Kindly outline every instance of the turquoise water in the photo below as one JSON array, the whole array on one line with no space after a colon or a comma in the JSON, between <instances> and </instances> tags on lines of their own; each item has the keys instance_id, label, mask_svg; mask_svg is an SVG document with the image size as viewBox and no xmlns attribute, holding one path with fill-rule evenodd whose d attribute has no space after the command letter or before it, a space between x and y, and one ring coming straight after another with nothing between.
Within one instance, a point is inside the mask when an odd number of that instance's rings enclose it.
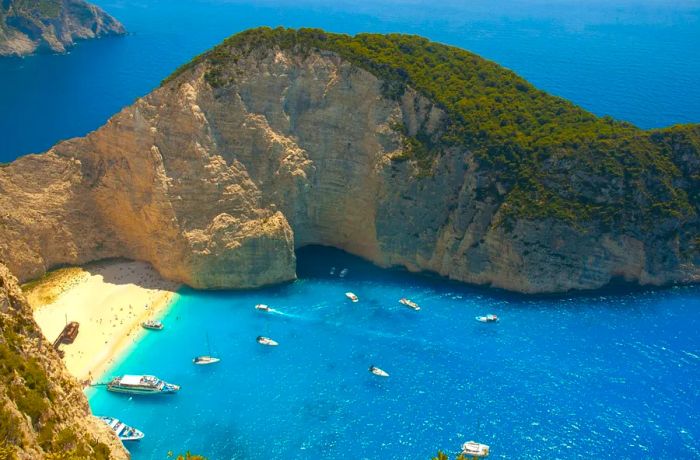
<instances>
[{"instance_id":1,"label":"turquoise water","mask_svg":"<svg viewBox=\"0 0 700 460\"><path fill-rule=\"evenodd\" d=\"M417 34L472 50L514 70L541 88L571 100L600 115L608 114L645 127L659 127L675 123L700 122L700 52L700 3L696 0L451 0L437 1L419 0L333 1L311 0L95 0L127 25L130 36L83 42L67 55L46 55L17 59L0 59L0 163L26 153L43 151L60 139L81 135L102 125L115 112L151 90L175 68L239 30L257 26L321 27L336 32L400 32Z\"/></svg>"},{"instance_id":2,"label":"turquoise water","mask_svg":"<svg viewBox=\"0 0 700 460\"><path fill-rule=\"evenodd\" d=\"M153 373L183 386L181 394L160 398L131 398L95 389L88 394L95 413L114 415L146 431L146 439L132 450L134 459L164 459L168 451L194 450L211 459L427 459L438 447L451 452L471 438L492 445L492 458L700 458L700 336L700 287L539 299L507 295L376 268L335 251L315 249L302 253L299 282L248 292L198 292L187 289L165 318L166 331L148 334L110 373ZM100 126L109 116L151 90L176 67L235 32L254 26L320 27L337 32L410 32L471 50L512 69L545 90L567 98L600 115L608 114L646 128L700 121L700 2L693 0L486 0L456 1L396 0L324 2L320 0L97 0L129 28L129 36L83 42L66 55L43 55L0 61L0 162L46 149L60 139L81 135ZM190 364L194 355L206 353L206 335L222 363L204 368ZM405 294L422 304L422 312L413 312L395 302ZM499 324L478 324L473 316L491 312L503 317ZM261 333L281 342L277 349L263 348L253 340ZM384 381L366 372L373 363L392 374ZM351 268L345 280L327 275L331 266ZM279 310L267 315L252 309L262 301ZM362 299L353 305L342 295L351 289Z\"/></svg>"},{"instance_id":3,"label":"turquoise water","mask_svg":"<svg viewBox=\"0 0 700 460\"><path fill-rule=\"evenodd\" d=\"M163 320L165 331L148 334L133 352L109 374L150 372L182 386L180 394L160 397L132 397L108 393L102 388L90 390L90 403L95 413L114 415L144 430L147 438L131 449L134 459L164 459L168 450L199 452L213 459L428 459L439 448L452 452L471 438L492 445L492 458L631 458L700 459L700 336L700 287L687 287L664 290L539 299L500 294L400 272L382 270L332 249L308 248L300 252L300 280L286 285L246 292L198 292L187 289ZM207 353L206 336L221 362L204 368L191 364L193 356ZM254 342L257 335L271 336L281 344L276 348L263 347ZM478 323L474 316L493 312L502 318L498 324ZM396 303L404 295L422 305L418 313ZM392 374L387 380L375 377L367 371L372 363ZM328 275L330 266L350 268L346 279ZM278 313L254 311L256 303L269 303ZM355 305L344 298L349 289L361 298Z\"/></svg>"}]
</instances>

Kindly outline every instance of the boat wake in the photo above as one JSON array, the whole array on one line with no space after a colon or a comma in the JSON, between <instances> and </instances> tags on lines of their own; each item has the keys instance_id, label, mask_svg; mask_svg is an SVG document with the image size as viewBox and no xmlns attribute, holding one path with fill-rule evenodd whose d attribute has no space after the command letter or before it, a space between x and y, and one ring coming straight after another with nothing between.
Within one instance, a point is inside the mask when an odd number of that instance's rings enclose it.
<instances>
[{"instance_id":1,"label":"boat wake","mask_svg":"<svg viewBox=\"0 0 700 460\"><path fill-rule=\"evenodd\" d=\"M302 319L303 317L299 315L292 314L281 311L271 307L265 304L259 304L255 306L256 310L264 312L266 314L272 314L291 318Z\"/></svg>"},{"instance_id":2,"label":"boat wake","mask_svg":"<svg viewBox=\"0 0 700 460\"><path fill-rule=\"evenodd\" d=\"M304 316L290 313L288 313L275 309L271 308L269 311L270 314L272 314L284 317L296 319L305 319L305 317Z\"/></svg>"}]
</instances>

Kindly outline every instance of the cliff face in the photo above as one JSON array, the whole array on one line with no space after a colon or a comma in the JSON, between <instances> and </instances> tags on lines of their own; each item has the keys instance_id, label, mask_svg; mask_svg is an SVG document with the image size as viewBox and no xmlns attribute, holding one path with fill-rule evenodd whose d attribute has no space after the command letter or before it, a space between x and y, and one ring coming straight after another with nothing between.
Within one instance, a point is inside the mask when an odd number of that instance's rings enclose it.
<instances>
[{"instance_id":1,"label":"cliff face","mask_svg":"<svg viewBox=\"0 0 700 460\"><path fill-rule=\"evenodd\" d=\"M4 265L0 265L0 458L32 460L42 458L110 459L127 459L128 455L117 438L102 422L91 416L87 402L77 382L67 374L60 358L43 336L33 319L31 310L15 279ZM49 457L53 453L62 455L59 457Z\"/></svg>"},{"instance_id":2,"label":"cliff face","mask_svg":"<svg viewBox=\"0 0 700 460\"><path fill-rule=\"evenodd\" d=\"M5 0L0 5L0 56L25 55L40 51L64 52L79 39L94 38L107 35L122 34L126 32L122 24L98 7L82 0Z\"/></svg>"},{"instance_id":3,"label":"cliff face","mask_svg":"<svg viewBox=\"0 0 700 460\"><path fill-rule=\"evenodd\" d=\"M295 278L294 248L313 243L337 247L384 266L402 266L414 271L432 271L453 279L529 293L599 288L617 277L647 285L697 281L700 277L696 212L698 196L687 194L693 208L685 214L665 214L649 226L646 212L627 206L608 223L596 218L574 220L553 214L513 212L522 182L510 180L502 170L460 143L442 141L457 122L454 115L407 83L401 92L390 95L388 82L330 50L256 45L244 50L225 46L195 62L152 93L114 116L105 126L83 138L62 142L44 154L26 156L0 169L0 257L21 280L35 278L54 266L116 256L149 261L165 276L198 288L253 287ZM576 157L551 157L539 167L547 170L546 180L556 183L561 177L579 201L612 201L622 186L617 178L570 166ZM680 190L696 190L699 129L677 129L653 133L653 144L663 146L664 158L683 166L672 184ZM651 170L624 199L645 201L648 193L666 193ZM425 145L439 146L439 154L429 158L417 157L417 137Z\"/></svg>"}]
</instances>

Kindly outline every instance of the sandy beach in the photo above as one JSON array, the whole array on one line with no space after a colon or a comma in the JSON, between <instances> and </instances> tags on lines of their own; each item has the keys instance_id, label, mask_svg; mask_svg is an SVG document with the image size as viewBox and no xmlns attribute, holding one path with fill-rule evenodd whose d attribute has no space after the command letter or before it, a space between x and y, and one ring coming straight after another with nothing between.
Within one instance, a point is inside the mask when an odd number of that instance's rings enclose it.
<instances>
[{"instance_id":1,"label":"sandy beach","mask_svg":"<svg viewBox=\"0 0 700 460\"><path fill-rule=\"evenodd\" d=\"M28 299L34 310L34 317L47 339L53 343L68 322L75 321L79 323L79 334L71 345L62 344L59 348L65 352L64 361L69 372L81 381L97 381L108 367L131 345L144 333L149 333L140 326L144 320L159 318L174 299L179 284L164 280L148 263L129 261L110 261L91 264L85 267L74 267L57 270L38 280L24 286Z\"/></svg>"}]
</instances>

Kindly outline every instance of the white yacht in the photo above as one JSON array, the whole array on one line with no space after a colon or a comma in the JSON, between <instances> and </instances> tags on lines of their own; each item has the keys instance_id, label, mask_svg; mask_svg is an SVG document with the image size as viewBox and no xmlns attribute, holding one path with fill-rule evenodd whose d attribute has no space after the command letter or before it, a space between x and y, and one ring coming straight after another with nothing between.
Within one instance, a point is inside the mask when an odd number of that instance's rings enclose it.
<instances>
[{"instance_id":1,"label":"white yacht","mask_svg":"<svg viewBox=\"0 0 700 460\"><path fill-rule=\"evenodd\" d=\"M151 330L162 330L164 327L162 322L157 320L148 320L141 324L143 328Z\"/></svg>"},{"instance_id":2,"label":"white yacht","mask_svg":"<svg viewBox=\"0 0 700 460\"><path fill-rule=\"evenodd\" d=\"M420 311L420 306L416 303L407 298L403 298L399 300L399 304L400 303L416 311Z\"/></svg>"},{"instance_id":3,"label":"white yacht","mask_svg":"<svg viewBox=\"0 0 700 460\"><path fill-rule=\"evenodd\" d=\"M129 441L136 441L140 440L144 437L144 433L135 428L129 426L125 424L116 418L104 416L97 417L106 424L116 433L118 437L122 442Z\"/></svg>"},{"instance_id":4,"label":"white yacht","mask_svg":"<svg viewBox=\"0 0 700 460\"><path fill-rule=\"evenodd\" d=\"M193 363L197 365L205 365L212 364L220 362L220 359L215 357L211 356L211 347L209 341L209 337L206 333L206 339L208 355L204 355L198 356L193 359Z\"/></svg>"},{"instance_id":5,"label":"white yacht","mask_svg":"<svg viewBox=\"0 0 700 460\"><path fill-rule=\"evenodd\" d=\"M489 446L484 444L478 443L474 441L468 441L462 445L462 455L469 457L483 458L489 456Z\"/></svg>"},{"instance_id":6,"label":"white yacht","mask_svg":"<svg viewBox=\"0 0 700 460\"><path fill-rule=\"evenodd\" d=\"M346 292L345 294L347 298L351 300L353 302L358 302L359 300L359 298L354 293L350 292Z\"/></svg>"},{"instance_id":7,"label":"white yacht","mask_svg":"<svg viewBox=\"0 0 700 460\"><path fill-rule=\"evenodd\" d=\"M385 371L373 365L369 367L369 372L370 372L375 375L381 377L389 377L389 374Z\"/></svg>"},{"instance_id":8,"label":"white yacht","mask_svg":"<svg viewBox=\"0 0 700 460\"><path fill-rule=\"evenodd\" d=\"M280 344L274 340L270 338L262 336L257 336L256 340L259 344L267 346L277 346Z\"/></svg>"},{"instance_id":9,"label":"white yacht","mask_svg":"<svg viewBox=\"0 0 700 460\"><path fill-rule=\"evenodd\" d=\"M494 314L489 314L487 315L474 317L477 321L486 323L489 322L498 322L499 318Z\"/></svg>"},{"instance_id":10,"label":"white yacht","mask_svg":"<svg viewBox=\"0 0 700 460\"><path fill-rule=\"evenodd\" d=\"M107 385L107 391L134 394L159 394L174 393L180 390L180 386L168 383L152 375L123 375L112 379Z\"/></svg>"},{"instance_id":11,"label":"white yacht","mask_svg":"<svg viewBox=\"0 0 700 460\"><path fill-rule=\"evenodd\" d=\"M203 356L198 356L193 359L193 363L199 365L205 365L212 364L220 362L220 359L212 356L205 355Z\"/></svg>"}]
</instances>

